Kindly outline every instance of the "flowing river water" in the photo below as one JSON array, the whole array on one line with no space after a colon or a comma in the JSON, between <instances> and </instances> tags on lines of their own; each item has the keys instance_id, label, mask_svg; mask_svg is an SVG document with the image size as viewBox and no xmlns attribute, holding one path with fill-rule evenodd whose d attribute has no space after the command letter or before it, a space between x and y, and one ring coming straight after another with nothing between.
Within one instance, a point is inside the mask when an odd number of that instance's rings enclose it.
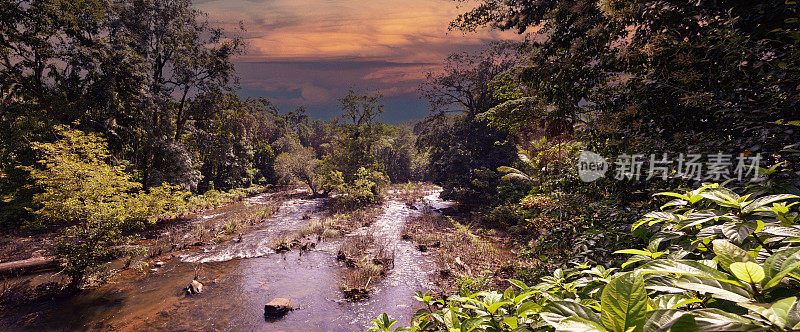
<instances>
[{"instance_id":1,"label":"flowing river water","mask_svg":"<svg viewBox=\"0 0 800 332\"><path fill-rule=\"evenodd\" d=\"M414 291L432 289L430 278L435 271L435 264L429 256L416 250L413 244L400 238L404 223L421 212L393 199L383 204L383 211L374 223L344 236L369 235L395 253L394 267L385 278L373 287L369 299L359 302L346 302L339 288L340 273L344 266L335 259L342 238L323 240L313 250L302 252L295 250L278 254L269 248L271 239L296 229L321 216L322 199L291 199L282 203L277 214L244 234L241 240L179 252L159 270L143 278L123 278L116 282L66 298L23 306L19 312L0 314L0 330L122 330L137 331L158 330L181 331L233 330L238 331L353 331L362 330L371 325L371 320L384 312L404 324L409 322L418 305L412 298ZM268 321L263 316L264 304L278 297L289 298L297 309L281 319ZM192 296L185 295L184 289L196 273L204 286L203 293ZM432 209L445 208L449 203L439 200L439 191L431 192L424 199ZM251 198L234 208L244 209L268 200L267 194ZM231 207L205 213L197 218L217 218L232 211Z\"/></svg>"}]
</instances>

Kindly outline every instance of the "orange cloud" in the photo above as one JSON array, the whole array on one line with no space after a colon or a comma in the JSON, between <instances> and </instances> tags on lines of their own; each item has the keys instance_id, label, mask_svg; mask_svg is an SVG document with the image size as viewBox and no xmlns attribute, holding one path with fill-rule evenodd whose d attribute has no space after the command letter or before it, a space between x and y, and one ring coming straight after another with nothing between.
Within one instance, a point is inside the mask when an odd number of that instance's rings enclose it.
<instances>
[{"instance_id":1,"label":"orange cloud","mask_svg":"<svg viewBox=\"0 0 800 332\"><path fill-rule=\"evenodd\" d=\"M284 109L304 105L311 106L311 111L328 112L336 108L336 97L343 95L350 86L377 89L399 106L420 105L414 107L425 108L416 95L417 88L427 72L440 70L442 60L453 52L474 51L482 48L487 42L503 39L522 39L514 33L489 30L466 34L459 31L448 32L449 22L467 8L457 8L458 3L452 0L408 0L398 1L376 0L195 0L196 7L209 14L210 21L234 31L241 21L247 31L243 34L248 43L248 52L236 59L238 73L241 77L242 93L249 96L267 96ZM414 110L402 109L395 112L406 114L426 114L424 109ZM391 104L387 113L393 112Z\"/></svg>"},{"instance_id":2,"label":"orange cloud","mask_svg":"<svg viewBox=\"0 0 800 332\"><path fill-rule=\"evenodd\" d=\"M225 24L234 25L241 21L248 30L246 36L250 45L248 54L242 57L242 61L263 61L267 60L348 58L375 59L398 62L428 62L439 61L450 52L464 45L474 45L501 38L517 38L513 32L503 33L488 31L464 35L460 32L448 32L448 23L463 10L456 7L457 3L451 0L370 1L358 0L333 1L327 0L272 0L260 1L235 0L231 1L210 1L198 4L199 8L209 14L212 20Z\"/></svg>"}]
</instances>

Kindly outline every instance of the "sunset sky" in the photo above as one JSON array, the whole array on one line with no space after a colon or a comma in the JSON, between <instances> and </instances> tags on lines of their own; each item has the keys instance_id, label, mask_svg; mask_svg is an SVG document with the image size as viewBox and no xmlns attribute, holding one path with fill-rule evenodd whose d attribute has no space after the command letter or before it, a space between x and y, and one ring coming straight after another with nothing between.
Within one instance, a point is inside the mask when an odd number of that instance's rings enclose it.
<instances>
[{"instance_id":1,"label":"sunset sky","mask_svg":"<svg viewBox=\"0 0 800 332\"><path fill-rule=\"evenodd\" d=\"M243 21L248 46L246 54L237 58L237 72L241 79L242 96L266 96L280 106L282 111L289 111L300 105L308 106L311 117L328 118L338 115L336 98L342 96L349 87L377 89L386 96L387 108L383 118L385 122L395 123L422 117L428 114L426 101L419 99L416 89L427 72L436 71L443 59L452 52L477 50L491 40L518 38L514 33L487 30L468 34L458 31L448 32L448 23L460 13L468 9L451 0L407 0L401 1L351 0L195 0L195 6L209 14L212 23L234 30Z\"/></svg>"}]
</instances>

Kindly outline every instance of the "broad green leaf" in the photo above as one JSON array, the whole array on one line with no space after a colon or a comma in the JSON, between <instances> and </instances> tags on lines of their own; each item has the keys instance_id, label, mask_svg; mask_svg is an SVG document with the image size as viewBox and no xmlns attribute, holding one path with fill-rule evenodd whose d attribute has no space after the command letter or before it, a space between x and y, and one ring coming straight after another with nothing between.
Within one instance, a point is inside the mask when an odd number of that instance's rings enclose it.
<instances>
[{"instance_id":1,"label":"broad green leaf","mask_svg":"<svg viewBox=\"0 0 800 332\"><path fill-rule=\"evenodd\" d=\"M732 273L740 280L748 283L753 284L761 282L765 278L765 274L764 270L761 266L756 263L752 262L737 262L731 264L730 268Z\"/></svg>"},{"instance_id":2,"label":"broad green leaf","mask_svg":"<svg viewBox=\"0 0 800 332\"><path fill-rule=\"evenodd\" d=\"M781 271L776 274L769 279L763 279L768 280L764 285L764 289L768 289L773 287L779 284L785 276L793 272L800 267L800 262L796 262L784 267Z\"/></svg>"},{"instance_id":3,"label":"broad green leaf","mask_svg":"<svg viewBox=\"0 0 800 332\"><path fill-rule=\"evenodd\" d=\"M680 199L688 200L690 197L686 195L681 194L672 192L662 192L654 194L656 196L665 196L672 197Z\"/></svg>"},{"instance_id":4,"label":"broad green leaf","mask_svg":"<svg viewBox=\"0 0 800 332\"><path fill-rule=\"evenodd\" d=\"M721 228L723 235L735 243L740 244L751 235L753 234L757 226L754 222L730 222L723 224Z\"/></svg>"},{"instance_id":5,"label":"broad green leaf","mask_svg":"<svg viewBox=\"0 0 800 332\"><path fill-rule=\"evenodd\" d=\"M570 301L554 301L545 306L540 313L540 317L549 324L554 327L563 320L572 316L576 316L589 321L600 322L602 318L595 311L588 307L578 303Z\"/></svg>"},{"instance_id":6,"label":"broad green leaf","mask_svg":"<svg viewBox=\"0 0 800 332\"><path fill-rule=\"evenodd\" d=\"M485 304L486 309L489 313L494 314L498 309L504 305L511 304L510 302L506 302L502 301L504 302L497 302L486 305Z\"/></svg>"},{"instance_id":7,"label":"broad green leaf","mask_svg":"<svg viewBox=\"0 0 800 332\"><path fill-rule=\"evenodd\" d=\"M786 268L783 268L796 262L800 261L800 248L791 248L776 252L765 259L763 266L765 270L766 279L771 279Z\"/></svg>"},{"instance_id":8,"label":"broad green leaf","mask_svg":"<svg viewBox=\"0 0 800 332\"><path fill-rule=\"evenodd\" d=\"M750 213L771 203L783 200L795 198L800 198L799 196L788 194L782 194L778 195L763 196L758 198L754 200L745 206L741 211L745 213Z\"/></svg>"},{"instance_id":9,"label":"broad green leaf","mask_svg":"<svg viewBox=\"0 0 800 332\"><path fill-rule=\"evenodd\" d=\"M787 316L787 326L795 330L797 330L800 325L800 301L795 301L788 311Z\"/></svg>"},{"instance_id":10,"label":"broad green leaf","mask_svg":"<svg viewBox=\"0 0 800 332\"><path fill-rule=\"evenodd\" d=\"M717 239L712 242L713 249L719 261L719 265L725 270L730 271L730 264L737 262L751 262L755 260L745 251L727 240Z\"/></svg>"},{"instance_id":11,"label":"broad green leaf","mask_svg":"<svg viewBox=\"0 0 800 332\"><path fill-rule=\"evenodd\" d=\"M699 331L693 316L689 313L683 311L671 309L657 309L647 313L647 318L643 328L643 332L677 331L682 331L690 332Z\"/></svg>"},{"instance_id":12,"label":"broad green leaf","mask_svg":"<svg viewBox=\"0 0 800 332\"><path fill-rule=\"evenodd\" d=\"M757 313L777 326L784 328L787 326L787 322L790 310L795 305L797 298L795 297L784 298L771 304L758 303L750 304L746 304L740 303L739 305L750 310Z\"/></svg>"},{"instance_id":13,"label":"broad green leaf","mask_svg":"<svg viewBox=\"0 0 800 332\"><path fill-rule=\"evenodd\" d=\"M657 260L645 264L638 268L636 272L645 273L672 273L682 275L687 275L713 279L725 283L729 283L737 286L741 286L740 282L730 279L730 275L705 265L699 262L690 260Z\"/></svg>"},{"instance_id":14,"label":"broad green leaf","mask_svg":"<svg viewBox=\"0 0 800 332\"><path fill-rule=\"evenodd\" d=\"M654 298L653 302L655 305L654 309L676 309L682 306L693 303L701 302L701 300L695 297L690 296L683 294L664 294L658 296Z\"/></svg>"},{"instance_id":15,"label":"broad green leaf","mask_svg":"<svg viewBox=\"0 0 800 332\"><path fill-rule=\"evenodd\" d=\"M518 280L512 279L507 279L511 284L521 289L522 290L526 290L530 288L531 287L527 286L524 282Z\"/></svg>"},{"instance_id":16,"label":"broad green leaf","mask_svg":"<svg viewBox=\"0 0 800 332\"><path fill-rule=\"evenodd\" d=\"M487 317L475 317L473 318L469 318L462 322L461 327L461 331L464 332L468 332L473 330L488 321L490 319Z\"/></svg>"},{"instance_id":17,"label":"broad green leaf","mask_svg":"<svg viewBox=\"0 0 800 332\"><path fill-rule=\"evenodd\" d=\"M737 208L737 209L741 207L739 200L739 195L727 189L721 188L717 188L715 189L706 191L699 194L702 196L713 201L717 204L724 207Z\"/></svg>"},{"instance_id":18,"label":"broad green leaf","mask_svg":"<svg viewBox=\"0 0 800 332\"><path fill-rule=\"evenodd\" d=\"M715 279L699 277L690 275L683 275L675 281L674 285L679 288L698 292L702 294L706 294L718 299L728 300L734 302L752 302L751 295L748 289L728 283L721 282Z\"/></svg>"},{"instance_id":19,"label":"broad green leaf","mask_svg":"<svg viewBox=\"0 0 800 332\"><path fill-rule=\"evenodd\" d=\"M719 309L714 308L712 309L704 309L694 310L691 312L702 332L703 331L760 331L765 331L764 327L759 325L751 319L746 318L734 313L730 313Z\"/></svg>"},{"instance_id":20,"label":"broad green leaf","mask_svg":"<svg viewBox=\"0 0 800 332\"><path fill-rule=\"evenodd\" d=\"M609 331L601 324L597 322L587 320L576 316L572 316L559 322L555 327L556 331L573 332L605 332Z\"/></svg>"},{"instance_id":21,"label":"broad green leaf","mask_svg":"<svg viewBox=\"0 0 800 332\"><path fill-rule=\"evenodd\" d=\"M765 226L761 231L768 234L777 236L788 237L800 237L800 228L796 227L789 227L773 226Z\"/></svg>"},{"instance_id":22,"label":"broad green leaf","mask_svg":"<svg viewBox=\"0 0 800 332\"><path fill-rule=\"evenodd\" d=\"M532 301L528 301L523 303L518 307L516 312L517 316L519 316L523 317L539 311L543 308L538 304Z\"/></svg>"},{"instance_id":23,"label":"broad green leaf","mask_svg":"<svg viewBox=\"0 0 800 332\"><path fill-rule=\"evenodd\" d=\"M634 331L641 331L645 318L647 302L647 295L644 284L644 280L642 276L638 274L627 273L620 276L614 279L604 287L601 297L601 319L604 326L610 330L617 332Z\"/></svg>"}]
</instances>

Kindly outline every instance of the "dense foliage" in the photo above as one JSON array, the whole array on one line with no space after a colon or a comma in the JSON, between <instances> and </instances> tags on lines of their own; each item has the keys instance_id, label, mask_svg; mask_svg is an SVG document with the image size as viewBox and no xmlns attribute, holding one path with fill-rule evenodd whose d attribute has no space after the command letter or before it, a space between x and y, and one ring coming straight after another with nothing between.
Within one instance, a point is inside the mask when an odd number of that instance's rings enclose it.
<instances>
[{"instance_id":1,"label":"dense foliage","mask_svg":"<svg viewBox=\"0 0 800 332\"><path fill-rule=\"evenodd\" d=\"M518 58L497 72L492 65L506 65L505 56L490 55L495 60L483 62L462 56L448 57L445 75L432 75L423 89L435 110L462 111L458 116L432 115L426 122L437 141L430 142L432 179L445 188L444 194L479 211L484 225L504 229L517 239L520 259L536 263L537 269L517 268L515 275L536 287L513 281L517 288L499 292L490 290L439 300L420 294L427 307L416 315L411 330L568 330L572 331L679 330L793 330L798 328L797 282L795 205L800 183L798 122L800 114L798 12L796 2L771 1L613 1L596 0L507 1L483 0L453 21L450 28L471 31L484 27L531 33L515 50ZM578 178L578 153L589 150L614 163L614 155L643 155L642 172L658 164L647 155L726 154L736 157L760 156L752 179L731 179L707 173L694 177L682 176L683 169L667 169L662 176L632 177L610 173L590 184ZM685 194L665 194L676 198L632 227L637 217L658 206L651 193L689 187L701 187ZM388 329L391 321L385 315L375 321L375 330ZM727 180L733 191L702 182ZM493 159L483 158L489 148ZM634 255L626 263L623 253Z\"/></svg>"},{"instance_id":2,"label":"dense foliage","mask_svg":"<svg viewBox=\"0 0 800 332\"><path fill-rule=\"evenodd\" d=\"M54 253L66 262L65 273L72 278L72 287L78 286L85 276L100 271L106 262L120 256L126 252L125 246L133 237L124 234L125 230L141 229L144 222L153 222L159 218L184 212L186 208L185 193L175 186L165 185L142 192L140 183L134 181L123 165L111 165L106 142L97 136L57 125L58 135L62 138L53 143L34 143L33 148L42 153L41 168L30 168L31 175L43 191L34 196L34 201L40 207L35 213L40 224L51 225L65 224Z\"/></svg>"},{"instance_id":3,"label":"dense foliage","mask_svg":"<svg viewBox=\"0 0 800 332\"><path fill-rule=\"evenodd\" d=\"M502 292L484 291L464 296L454 295L446 300L436 300L420 293L416 298L427 305L415 315L412 327L397 329L418 331L449 330L526 331L537 330L578 331L706 331L757 330L788 331L800 329L800 303L796 296L800 279L800 228L797 224L798 213L794 207L800 198L795 195L739 195L715 183L684 193L667 192L659 194L673 198L659 210L647 214L632 227L649 227L648 245L644 248L621 250L616 253L632 255L624 264L614 267L580 265L555 271L533 287L512 279L513 286ZM383 316L375 320L373 331L390 331L394 322Z\"/></svg>"}]
</instances>

